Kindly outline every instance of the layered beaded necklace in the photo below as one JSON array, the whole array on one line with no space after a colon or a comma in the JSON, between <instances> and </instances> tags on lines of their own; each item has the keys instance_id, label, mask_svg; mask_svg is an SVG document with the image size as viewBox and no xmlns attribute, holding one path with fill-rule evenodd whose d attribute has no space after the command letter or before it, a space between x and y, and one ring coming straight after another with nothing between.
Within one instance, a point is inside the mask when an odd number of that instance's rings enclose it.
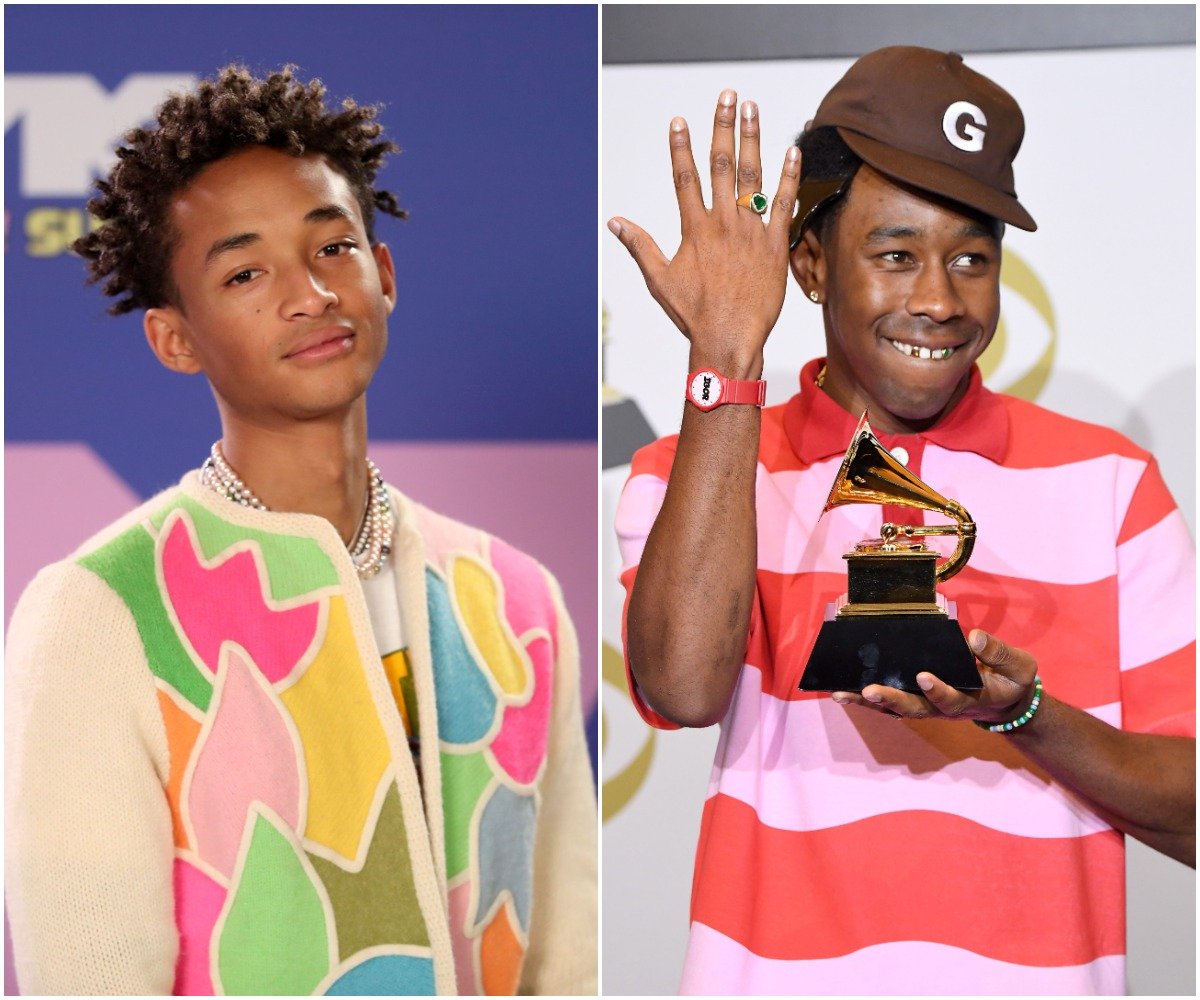
<instances>
[{"instance_id":1,"label":"layered beaded necklace","mask_svg":"<svg viewBox=\"0 0 1200 1000\"><path fill-rule=\"evenodd\" d=\"M393 517L390 497L381 474L376 465L367 457L369 483L364 514L354 537L347 547L358 576L362 579L369 579L379 572L391 551L393 540ZM200 471L200 483L227 499L246 507L264 511L269 510L243 482L228 464L217 441L212 448Z\"/></svg>"}]
</instances>

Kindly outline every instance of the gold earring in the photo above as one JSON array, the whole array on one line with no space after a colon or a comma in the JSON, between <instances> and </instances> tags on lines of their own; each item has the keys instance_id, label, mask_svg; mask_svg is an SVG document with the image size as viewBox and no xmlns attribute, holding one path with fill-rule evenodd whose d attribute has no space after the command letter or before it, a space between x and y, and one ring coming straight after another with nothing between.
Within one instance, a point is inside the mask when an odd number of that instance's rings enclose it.
<instances>
[{"instance_id":1,"label":"gold earring","mask_svg":"<svg viewBox=\"0 0 1200 1000\"><path fill-rule=\"evenodd\" d=\"M815 303L819 302L819 296L817 291L813 290L809 293L810 299Z\"/></svg>"}]
</instances>

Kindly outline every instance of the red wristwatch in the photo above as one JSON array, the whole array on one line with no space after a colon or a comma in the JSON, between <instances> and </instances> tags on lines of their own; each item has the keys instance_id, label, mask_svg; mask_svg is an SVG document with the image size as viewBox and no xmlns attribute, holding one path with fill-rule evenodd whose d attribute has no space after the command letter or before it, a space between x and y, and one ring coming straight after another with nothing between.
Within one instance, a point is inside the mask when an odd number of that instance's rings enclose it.
<instances>
[{"instance_id":1,"label":"red wristwatch","mask_svg":"<svg viewBox=\"0 0 1200 1000\"><path fill-rule=\"evenodd\" d=\"M760 407L765 404L766 380L741 380L729 379L712 369L702 369L689 373L685 393L685 399L690 401L702 411L708 411L727 403L756 405Z\"/></svg>"}]
</instances>

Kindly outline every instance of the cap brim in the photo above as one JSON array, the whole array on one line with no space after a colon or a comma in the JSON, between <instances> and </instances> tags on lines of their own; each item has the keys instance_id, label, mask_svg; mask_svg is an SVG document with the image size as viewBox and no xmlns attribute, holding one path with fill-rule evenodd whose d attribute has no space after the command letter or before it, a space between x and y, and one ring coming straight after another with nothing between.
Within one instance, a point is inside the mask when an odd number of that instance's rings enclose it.
<instances>
[{"instance_id":1,"label":"cap brim","mask_svg":"<svg viewBox=\"0 0 1200 1000\"><path fill-rule=\"evenodd\" d=\"M854 153L876 170L898 181L962 204L1026 231L1036 232L1037 224L1015 197L1005 194L946 164L886 145L838 125L837 132Z\"/></svg>"}]
</instances>

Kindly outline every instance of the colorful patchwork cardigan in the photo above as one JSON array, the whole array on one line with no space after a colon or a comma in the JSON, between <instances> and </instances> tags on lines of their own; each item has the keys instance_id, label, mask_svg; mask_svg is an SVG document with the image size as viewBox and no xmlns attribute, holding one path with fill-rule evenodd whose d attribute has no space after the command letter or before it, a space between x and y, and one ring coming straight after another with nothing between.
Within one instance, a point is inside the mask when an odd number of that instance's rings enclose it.
<instances>
[{"instance_id":1,"label":"colorful patchwork cardigan","mask_svg":"<svg viewBox=\"0 0 1200 1000\"><path fill-rule=\"evenodd\" d=\"M209 493L192 474L36 577L13 614L7 652L6 887L19 984L26 993L426 994L595 993L595 804L579 709L577 644L556 585L539 564L494 538L441 517L393 493L398 515L394 560L422 733L418 774L373 636L361 587L336 531L323 518L246 510Z\"/></svg>"}]
</instances>

